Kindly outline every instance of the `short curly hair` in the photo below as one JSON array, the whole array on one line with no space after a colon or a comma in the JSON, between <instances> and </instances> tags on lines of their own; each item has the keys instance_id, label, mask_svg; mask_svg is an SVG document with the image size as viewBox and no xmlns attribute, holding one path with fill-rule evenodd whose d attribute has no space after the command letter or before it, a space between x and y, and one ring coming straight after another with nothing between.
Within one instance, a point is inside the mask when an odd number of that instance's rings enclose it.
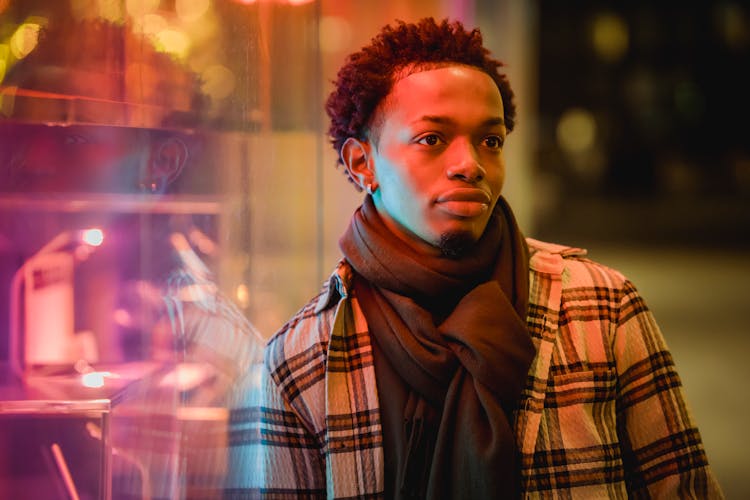
<instances>
[{"instance_id":1,"label":"short curly hair","mask_svg":"<svg viewBox=\"0 0 750 500\"><path fill-rule=\"evenodd\" d=\"M441 67L455 63L475 67L489 75L499 88L504 108L504 120L508 133L514 128L516 111L513 95L507 76L497 71L505 64L492 58L484 45L479 29L467 30L460 21L443 20L439 23L429 16L413 24L398 20L395 25L387 25L372 39L370 44L349 56L337 75L332 92L326 101L326 110L330 118L329 136L335 150L339 152L345 141L350 137L365 140L373 125L372 121L373 115L379 104L390 92L394 84L406 73Z\"/></svg>"}]
</instances>

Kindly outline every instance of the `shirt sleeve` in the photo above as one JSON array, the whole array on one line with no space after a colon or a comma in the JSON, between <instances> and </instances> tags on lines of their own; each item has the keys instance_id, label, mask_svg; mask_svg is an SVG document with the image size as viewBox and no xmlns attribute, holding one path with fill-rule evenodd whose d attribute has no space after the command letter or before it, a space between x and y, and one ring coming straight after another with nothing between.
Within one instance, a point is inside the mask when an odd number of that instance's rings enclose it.
<instances>
[{"instance_id":1,"label":"shirt sleeve","mask_svg":"<svg viewBox=\"0 0 750 500\"><path fill-rule=\"evenodd\" d=\"M257 392L257 399L243 410L234 412L231 437L231 459L229 479L225 493L228 498L271 498L278 499L325 498L324 460L317 440L284 396L266 365L258 365L260 386Z\"/></svg>"},{"instance_id":2,"label":"shirt sleeve","mask_svg":"<svg viewBox=\"0 0 750 500\"><path fill-rule=\"evenodd\" d=\"M628 491L631 498L687 498L706 499L723 498L720 488L709 467L702 441L685 399L680 379L663 337L652 315L632 283L625 281L617 315L614 336L614 347L618 376L617 419Z\"/></svg>"}]
</instances>

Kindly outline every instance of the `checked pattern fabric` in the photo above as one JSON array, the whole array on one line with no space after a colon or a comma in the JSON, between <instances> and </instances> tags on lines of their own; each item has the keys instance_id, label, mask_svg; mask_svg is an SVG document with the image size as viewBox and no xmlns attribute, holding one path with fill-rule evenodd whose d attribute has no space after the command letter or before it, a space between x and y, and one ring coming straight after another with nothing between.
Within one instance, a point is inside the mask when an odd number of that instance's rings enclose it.
<instances>
[{"instance_id":1,"label":"checked pattern fabric","mask_svg":"<svg viewBox=\"0 0 750 500\"><path fill-rule=\"evenodd\" d=\"M701 439L686 403L676 369L658 326L635 287L620 273L587 259L583 250L530 240L530 306L527 323L537 351L515 413L515 432L522 465L522 490L524 498L723 498L708 463ZM350 295L351 269L342 261L320 293L268 341L256 407L241 411L257 419L244 421L245 430L230 435L230 444L241 458L231 463L234 485L227 492L228 498L382 498L384 475L379 399L389 395L377 393L369 329L355 297Z\"/></svg>"}]
</instances>

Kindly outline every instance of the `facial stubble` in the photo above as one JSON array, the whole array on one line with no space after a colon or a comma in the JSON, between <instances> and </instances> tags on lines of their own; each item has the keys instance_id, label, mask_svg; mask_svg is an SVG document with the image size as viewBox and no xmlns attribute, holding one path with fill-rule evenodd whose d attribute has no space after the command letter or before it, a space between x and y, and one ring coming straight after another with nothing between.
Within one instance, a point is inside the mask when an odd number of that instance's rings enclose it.
<instances>
[{"instance_id":1,"label":"facial stubble","mask_svg":"<svg viewBox=\"0 0 750 500\"><path fill-rule=\"evenodd\" d=\"M443 256L452 259L460 259L470 248L474 246L476 242L470 232L447 232L442 234L441 234L438 246Z\"/></svg>"}]
</instances>

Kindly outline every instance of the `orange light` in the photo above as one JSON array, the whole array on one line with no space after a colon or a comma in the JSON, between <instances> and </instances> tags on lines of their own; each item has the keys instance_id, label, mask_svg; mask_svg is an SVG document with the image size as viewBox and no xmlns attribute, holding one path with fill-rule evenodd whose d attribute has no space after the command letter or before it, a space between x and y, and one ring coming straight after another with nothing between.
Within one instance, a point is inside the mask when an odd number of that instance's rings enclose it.
<instances>
[{"instance_id":1,"label":"orange light","mask_svg":"<svg viewBox=\"0 0 750 500\"><path fill-rule=\"evenodd\" d=\"M126 0L126 10L129 15L134 18L138 18L152 13L158 9L159 4L159 0Z\"/></svg>"},{"instance_id":2,"label":"orange light","mask_svg":"<svg viewBox=\"0 0 750 500\"><path fill-rule=\"evenodd\" d=\"M37 45L39 32L41 28L40 24L31 22L27 22L18 27L18 28L10 38L10 51L16 59L22 59L32 52Z\"/></svg>"},{"instance_id":3,"label":"orange light","mask_svg":"<svg viewBox=\"0 0 750 500\"><path fill-rule=\"evenodd\" d=\"M163 51L178 57L185 57L189 51L190 45L190 38L183 32L176 29L165 29L155 35Z\"/></svg>"},{"instance_id":4,"label":"orange light","mask_svg":"<svg viewBox=\"0 0 750 500\"><path fill-rule=\"evenodd\" d=\"M178 16L183 22L195 22L205 15L209 9L210 5L209 0L176 0L175 5L175 9Z\"/></svg>"}]
</instances>

